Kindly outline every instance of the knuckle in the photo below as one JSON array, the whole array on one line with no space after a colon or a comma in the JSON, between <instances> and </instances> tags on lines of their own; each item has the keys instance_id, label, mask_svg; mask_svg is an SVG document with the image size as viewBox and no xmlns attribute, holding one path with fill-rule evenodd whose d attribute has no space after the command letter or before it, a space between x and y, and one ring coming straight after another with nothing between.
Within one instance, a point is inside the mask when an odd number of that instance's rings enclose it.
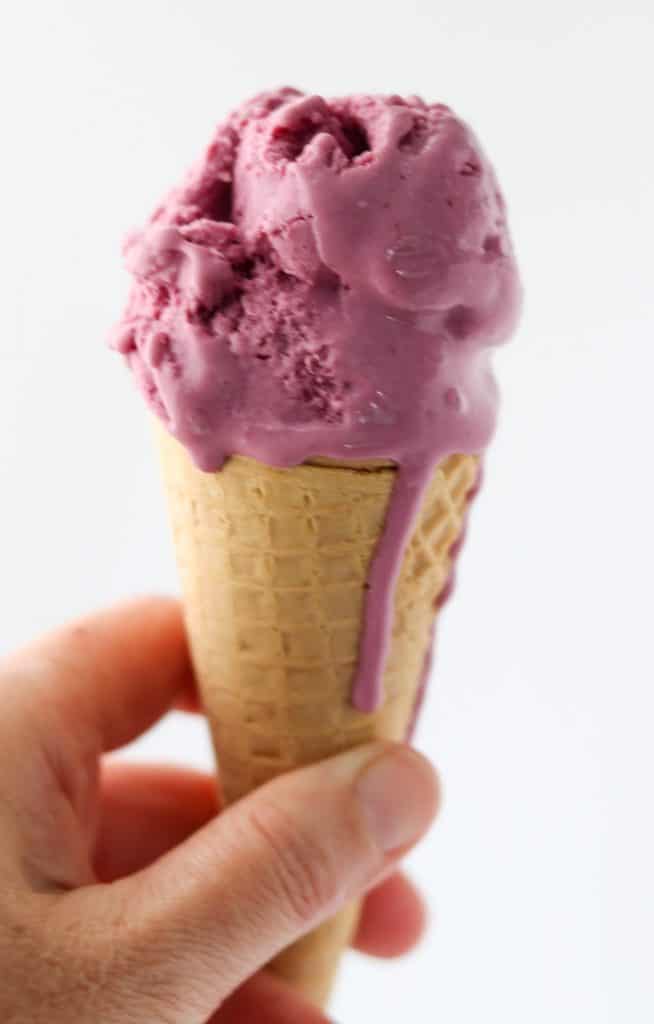
<instances>
[{"instance_id":1,"label":"knuckle","mask_svg":"<svg viewBox=\"0 0 654 1024\"><path fill-rule=\"evenodd\" d=\"M192 1011L192 1000L166 990L166 977L154 960L148 961L147 952L137 948L136 937L123 912L108 913L105 906L99 914L90 913L91 904L80 898L80 890L65 896L21 898L20 906L3 896L0 911L0 960L3 980L0 986L0 1021L75 1021L79 1024L134 1024L138 1021L155 1021L159 1024L174 1024Z\"/></svg>"},{"instance_id":2,"label":"knuckle","mask_svg":"<svg viewBox=\"0 0 654 1024\"><path fill-rule=\"evenodd\" d=\"M57 912L57 901L34 896L24 901L20 914L14 917L10 932L12 943L12 966L3 958L10 981L8 992L21 993L21 998L29 1005L38 996L38 1007L58 1020L64 1006L81 1020L93 1004L102 985L105 966L92 937L81 935L81 927L72 927L66 920L62 923ZM12 972L15 979L23 975L21 984L11 984Z\"/></svg>"},{"instance_id":3,"label":"knuckle","mask_svg":"<svg viewBox=\"0 0 654 1024\"><path fill-rule=\"evenodd\" d=\"M337 861L330 848L309 830L301 827L291 814L274 802L251 809L248 823L266 847L268 855L269 884L274 891L276 901L281 903L294 921L305 924L338 903L342 896Z\"/></svg>"},{"instance_id":4,"label":"knuckle","mask_svg":"<svg viewBox=\"0 0 654 1024\"><path fill-rule=\"evenodd\" d=\"M57 932L60 952L65 958L70 978L69 996L76 1008L80 1006L81 1019L126 1024L143 1020L155 1020L160 1024L172 1024L180 1019L182 1008L175 992L168 990L166 976L157 962L156 952L150 953L144 939L138 918L121 897L117 897L110 885L95 894L94 912L88 913L83 905L75 907L66 919L59 918Z\"/></svg>"}]
</instances>

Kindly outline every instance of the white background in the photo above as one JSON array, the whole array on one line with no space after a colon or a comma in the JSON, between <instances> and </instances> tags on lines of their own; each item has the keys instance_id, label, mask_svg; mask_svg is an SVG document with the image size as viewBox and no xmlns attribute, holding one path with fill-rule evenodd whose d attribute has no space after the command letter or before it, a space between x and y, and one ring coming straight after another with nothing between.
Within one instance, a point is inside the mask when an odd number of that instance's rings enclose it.
<instances>
[{"instance_id":1,"label":"white background","mask_svg":"<svg viewBox=\"0 0 654 1024\"><path fill-rule=\"evenodd\" d=\"M437 671L418 741L442 769L446 798L442 821L411 862L435 912L432 933L417 954L394 966L351 957L332 1010L340 1021L500 1021L504 1024L651 1022L654 1012L651 966L654 911L652 804L654 681L652 646L652 459L654 160L652 107L654 19L649 3L572 0L542 4L449 0L387 4L334 0L325 6L303 2L87 2L13 4L2 17L2 274L2 329L0 339L0 648L7 648L65 617L132 593L177 587L145 413L118 358L104 349L104 336L120 311L127 284L119 258L121 236L144 217L200 150L227 109L258 89L285 82L328 94L357 90L415 92L448 102L475 126L495 162L508 198L528 296L520 333L497 361L504 395L503 417L461 565L460 587L441 624ZM209 764L209 751L202 725L180 717L170 719L137 747L137 755Z\"/></svg>"}]
</instances>

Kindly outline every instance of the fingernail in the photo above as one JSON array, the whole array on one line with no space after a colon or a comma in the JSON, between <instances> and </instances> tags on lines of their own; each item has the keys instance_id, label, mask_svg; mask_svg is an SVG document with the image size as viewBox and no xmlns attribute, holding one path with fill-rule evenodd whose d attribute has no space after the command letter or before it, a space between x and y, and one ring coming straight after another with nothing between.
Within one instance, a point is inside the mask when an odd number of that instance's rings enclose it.
<instances>
[{"instance_id":1,"label":"fingernail","mask_svg":"<svg viewBox=\"0 0 654 1024\"><path fill-rule=\"evenodd\" d=\"M437 784L435 774L427 760L407 747L394 747L381 754L366 766L357 780L356 789L371 835L384 853L389 853L417 840L426 829L435 815L437 804Z\"/></svg>"}]
</instances>

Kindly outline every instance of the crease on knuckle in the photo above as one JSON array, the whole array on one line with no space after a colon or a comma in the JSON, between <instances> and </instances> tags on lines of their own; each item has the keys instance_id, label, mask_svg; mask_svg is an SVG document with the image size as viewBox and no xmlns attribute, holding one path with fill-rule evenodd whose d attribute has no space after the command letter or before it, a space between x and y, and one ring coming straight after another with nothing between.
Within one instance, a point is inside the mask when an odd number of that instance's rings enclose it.
<instances>
[{"instance_id":1,"label":"crease on knuckle","mask_svg":"<svg viewBox=\"0 0 654 1024\"><path fill-rule=\"evenodd\" d=\"M179 1019L183 1009L176 994L167 990L165 973L154 954L140 944L140 926L121 897L117 897L115 887L108 885L101 888L103 906L98 906L97 916L84 913L84 906L72 907L72 912L59 919L57 929L59 957L64 956L69 972L69 997L86 1015L83 1019L131 1024L132 1020L156 1020L162 1024L171 1024Z\"/></svg>"},{"instance_id":2,"label":"crease on knuckle","mask_svg":"<svg viewBox=\"0 0 654 1024\"><path fill-rule=\"evenodd\" d=\"M281 901L295 923L306 924L337 903L341 894L334 859L327 847L298 826L292 815L277 805L270 803L263 807L253 808L249 815L249 824L268 849L271 855L268 859L272 887L281 895Z\"/></svg>"},{"instance_id":3,"label":"crease on knuckle","mask_svg":"<svg viewBox=\"0 0 654 1024\"><path fill-rule=\"evenodd\" d=\"M96 1004L105 967L104 958L98 954L93 936L83 935L81 924L74 928L60 922L57 910L60 900L49 897L31 897L23 903L20 915L15 921L12 928L13 947L12 952L17 977L24 971L23 983L14 987L25 1006L32 1006L40 1012L34 1020L64 1019L62 1014L67 1011L84 1021Z\"/></svg>"},{"instance_id":4,"label":"crease on knuckle","mask_svg":"<svg viewBox=\"0 0 654 1024\"><path fill-rule=\"evenodd\" d=\"M189 1012L190 1000L165 990L163 970L136 951L121 910L95 915L89 912L90 904L77 892L65 897L38 896L13 898L4 893L0 910L0 961L3 967L3 979L0 985L0 1021L29 1021L33 1024L48 1021L102 1022L108 1024L134 1024L138 1021L155 1021L159 1024L173 1024Z\"/></svg>"}]
</instances>

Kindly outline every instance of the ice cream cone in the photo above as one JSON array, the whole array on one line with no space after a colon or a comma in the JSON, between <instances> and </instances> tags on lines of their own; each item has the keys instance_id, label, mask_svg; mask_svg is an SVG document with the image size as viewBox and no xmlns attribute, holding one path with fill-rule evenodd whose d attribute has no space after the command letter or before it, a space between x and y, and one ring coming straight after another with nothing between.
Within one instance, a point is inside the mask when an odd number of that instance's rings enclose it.
<instances>
[{"instance_id":1,"label":"ice cream cone","mask_svg":"<svg viewBox=\"0 0 654 1024\"><path fill-rule=\"evenodd\" d=\"M375 739L402 740L413 715L438 599L450 576L452 546L460 535L468 497L477 478L477 457L457 454L445 459L434 473L404 557L395 595L392 636L383 679L384 699L377 711L366 715L354 709L350 699L362 621L368 567L383 526L396 471L390 464L359 468L312 463L289 469L274 469L244 457L231 457L218 474L197 470L183 446L161 428L160 447L185 604L187 626L199 686L212 729L225 799L232 802L279 774ZM320 1006L326 1002L341 954L356 928L358 909L352 905L282 955L270 967Z\"/></svg>"}]
</instances>

